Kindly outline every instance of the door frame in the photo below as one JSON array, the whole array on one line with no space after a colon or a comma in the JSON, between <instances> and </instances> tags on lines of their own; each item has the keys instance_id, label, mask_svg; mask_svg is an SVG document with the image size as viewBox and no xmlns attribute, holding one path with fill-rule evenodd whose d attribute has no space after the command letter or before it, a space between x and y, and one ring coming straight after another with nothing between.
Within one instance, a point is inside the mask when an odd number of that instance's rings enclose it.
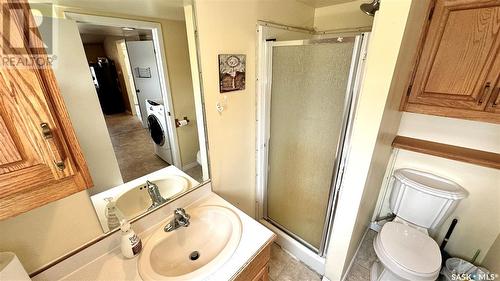
<instances>
[{"instance_id":1,"label":"door frame","mask_svg":"<svg viewBox=\"0 0 500 281\"><path fill-rule=\"evenodd\" d=\"M125 39L120 39L115 42L119 53L119 56L123 56L125 67L126 68L121 70L124 74L125 72L127 77L124 77L125 83L128 81L131 92L127 89L127 94L129 97L129 102L131 107L131 111L132 115L138 116L138 118L142 120L140 114L140 110L137 110L135 101L137 100L137 94L135 91L135 82L133 78L133 72L131 71L130 60L129 62L128 52L126 48L126 43ZM123 43L123 48L122 46Z\"/></svg>"},{"instance_id":2,"label":"door frame","mask_svg":"<svg viewBox=\"0 0 500 281\"><path fill-rule=\"evenodd\" d=\"M326 215L320 248L314 249L304 241L275 223L272 226L292 237L304 247L315 253L309 256L315 268L319 257L325 258L332 227L338 195L342 182L342 177L350 145L351 126L355 113L360 85L362 80L369 33L363 33L358 35L338 36L354 40L354 47L351 62L345 100L341 135L338 145L330 190ZM277 46L294 46L327 43L334 43L337 38L313 39L282 41L274 41L266 42L264 38L259 38L257 52L258 56L257 102L256 117L256 182L257 218L267 225L274 223L267 217L267 187L270 128L269 124L272 80L272 47ZM259 35L263 35L262 26L258 26Z\"/></svg>"},{"instance_id":3,"label":"door frame","mask_svg":"<svg viewBox=\"0 0 500 281\"><path fill-rule=\"evenodd\" d=\"M172 154L173 163L169 163L177 167L182 167L182 163L180 155L180 151L175 120L175 110L174 110L168 73L164 42L161 24L153 22L126 19L122 18L110 17L84 14L66 11L64 14L66 19L74 20L78 22L108 26L119 27L130 27L138 29L146 29L151 30L154 49L157 50L155 53L158 72L164 74L159 76L161 92L165 108L168 113L165 117Z\"/></svg>"}]
</instances>

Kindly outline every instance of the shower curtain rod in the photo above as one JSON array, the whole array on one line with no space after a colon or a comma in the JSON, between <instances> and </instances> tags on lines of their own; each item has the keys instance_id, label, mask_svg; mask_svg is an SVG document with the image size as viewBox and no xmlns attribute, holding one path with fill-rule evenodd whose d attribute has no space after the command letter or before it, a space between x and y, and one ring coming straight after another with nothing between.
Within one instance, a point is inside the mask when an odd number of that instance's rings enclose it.
<instances>
[{"instance_id":1,"label":"shower curtain rod","mask_svg":"<svg viewBox=\"0 0 500 281\"><path fill-rule=\"evenodd\" d=\"M290 26L277 23L263 20L258 20L257 23L264 26L291 31L306 33L314 35L326 35L344 33L350 34L351 33L355 33L370 32L372 28L371 26L364 26L352 28L342 28L325 30L319 31L313 28L300 27L296 26Z\"/></svg>"},{"instance_id":2,"label":"shower curtain rod","mask_svg":"<svg viewBox=\"0 0 500 281\"><path fill-rule=\"evenodd\" d=\"M301 32L304 33L315 34L316 31L314 29L310 28L294 26L289 26L273 22L268 21L258 20L257 23L264 26L276 28L291 31Z\"/></svg>"}]
</instances>

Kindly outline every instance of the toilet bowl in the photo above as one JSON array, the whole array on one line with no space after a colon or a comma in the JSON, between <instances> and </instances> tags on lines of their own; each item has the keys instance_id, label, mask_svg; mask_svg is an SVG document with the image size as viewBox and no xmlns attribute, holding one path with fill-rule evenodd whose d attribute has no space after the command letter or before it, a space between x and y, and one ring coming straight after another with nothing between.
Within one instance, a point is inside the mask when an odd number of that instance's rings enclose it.
<instances>
[{"instance_id":1,"label":"toilet bowl","mask_svg":"<svg viewBox=\"0 0 500 281\"><path fill-rule=\"evenodd\" d=\"M374 249L379 261L373 264L370 274L371 281L409 281L429 281L436 280L439 275L441 264L441 256L439 247L429 233L434 233L456 207L459 201L469 195L465 189L453 181L428 173L410 169L400 169L395 171L392 180L392 188L389 203L390 209L396 217L393 221L385 223L373 242Z\"/></svg>"},{"instance_id":2,"label":"toilet bowl","mask_svg":"<svg viewBox=\"0 0 500 281\"><path fill-rule=\"evenodd\" d=\"M199 165L202 165L201 160L201 155L200 151L198 151L196 156L196 160Z\"/></svg>"},{"instance_id":3,"label":"toilet bowl","mask_svg":"<svg viewBox=\"0 0 500 281\"><path fill-rule=\"evenodd\" d=\"M427 280L429 281L436 280L439 274L441 265L441 257L439 248L436 242L424 232L402 223L394 222L387 222L374 240L373 245L377 255L384 268L377 270L381 273L375 280Z\"/></svg>"}]
</instances>

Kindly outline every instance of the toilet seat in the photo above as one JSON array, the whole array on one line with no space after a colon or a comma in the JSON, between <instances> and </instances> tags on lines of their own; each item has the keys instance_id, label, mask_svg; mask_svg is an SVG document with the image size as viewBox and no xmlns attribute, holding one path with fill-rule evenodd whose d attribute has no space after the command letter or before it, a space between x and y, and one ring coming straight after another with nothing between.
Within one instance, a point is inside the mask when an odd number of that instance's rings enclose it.
<instances>
[{"instance_id":1,"label":"toilet seat","mask_svg":"<svg viewBox=\"0 0 500 281\"><path fill-rule=\"evenodd\" d=\"M374 241L374 248L378 257L385 267L397 275L408 280L434 280L438 277L441 265L441 256L439 248L435 241L424 233L416 229L404 224L393 222L389 222L384 225Z\"/></svg>"}]
</instances>

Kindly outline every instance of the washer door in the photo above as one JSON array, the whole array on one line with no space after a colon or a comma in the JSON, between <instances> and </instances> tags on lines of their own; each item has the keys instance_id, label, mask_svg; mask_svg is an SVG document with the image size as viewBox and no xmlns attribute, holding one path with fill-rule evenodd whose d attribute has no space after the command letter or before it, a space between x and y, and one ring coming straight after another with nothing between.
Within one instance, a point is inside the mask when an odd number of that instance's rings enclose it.
<instances>
[{"instance_id":1,"label":"washer door","mask_svg":"<svg viewBox=\"0 0 500 281\"><path fill-rule=\"evenodd\" d=\"M162 127L158 119L155 115L149 115L147 119L149 132L152 139L157 145L162 146L165 142L165 135Z\"/></svg>"}]
</instances>

